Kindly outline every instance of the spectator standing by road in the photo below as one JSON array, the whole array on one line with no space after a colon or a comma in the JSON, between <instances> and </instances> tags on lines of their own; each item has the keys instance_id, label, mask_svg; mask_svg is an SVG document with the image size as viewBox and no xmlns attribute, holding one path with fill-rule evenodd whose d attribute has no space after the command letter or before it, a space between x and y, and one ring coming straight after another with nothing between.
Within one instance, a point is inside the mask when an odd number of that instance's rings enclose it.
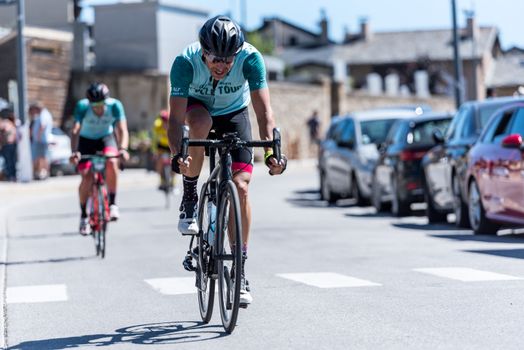
<instances>
[{"instance_id":1,"label":"spectator standing by road","mask_svg":"<svg viewBox=\"0 0 524 350\"><path fill-rule=\"evenodd\" d=\"M29 113L31 120L31 140L34 174L35 179L40 180L47 178L49 173L49 153L48 146L51 138L52 124L52 116L48 110L39 102L33 102L29 108Z\"/></svg>"},{"instance_id":2,"label":"spectator standing by road","mask_svg":"<svg viewBox=\"0 0 524 350\"><path fill-rule=\"evenodd\" d=\"M319 140L319 134L320 122L317 110L314 110L312 115L307 121L307 125L309 130L310 140L311 144L317 144Z\"/></svg>"},{"instance_id":3,"label":"spectator standing by road","mask_svg":"<svg viewBox=\"0 0 524 350\"><path fill-rule=\"evenodd\" d=\"M5 160L5 177L7 181L16 181L16 172L17 150L17 132L15 118L13 111L9 109L0 110L0 153Z\"/></svg>"}]
</instances>

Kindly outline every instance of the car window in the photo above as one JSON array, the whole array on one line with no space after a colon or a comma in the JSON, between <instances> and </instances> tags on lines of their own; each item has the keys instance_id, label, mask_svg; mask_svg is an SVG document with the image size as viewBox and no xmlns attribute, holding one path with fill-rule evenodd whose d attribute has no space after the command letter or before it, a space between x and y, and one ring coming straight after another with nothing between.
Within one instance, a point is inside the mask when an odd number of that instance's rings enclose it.
<instances>
[{"instance_id":1,"label":"car window","mask_svg":"<svg viewBox=\"0 0 524 350\"><path fill-rule=\"evenodd\" d=\"M349 119L344 122L344 125L341 132L341 134L340 141L346 143L356 142L355 141L355 127L353 119Z\"/></svg>"},{"instance_id":2,"label":"car window","mask_svg":"<svg viewBox=\"0 0 524 350\"><path fill-rule=\"evenodd\" d=\"M464 123L468 113L469 107L470 106L462 106L452 120L446 133L445 138L447 140L451 140L459 138L460 136L459 132L456 130L460 130L460 128Z\"/></svg>"},{"instance_id":3,"label":"car window","mask_svg":"<svg viewBox=\"0 0 524 350\"><path fill-rule=\"evenodd\" d=\"M511 110L504 112L502 116L496 125L497 125L495 129L493 134L489 140L488 138L488 142L492 143L497 144L501 143L502 139L506 136L510 134L511 121L514 110Z\"/></svg>"},{"instance_id":4,"label":"car window","mask_svg":"<svg viewBox=\"0 0 524 350\"><path fill-rule=\"evenodd\" d=\"M476 121L475 130L473 131L477 134L481 134L480 133L491 117L496 111L502 107L501 103L496 105L490 105L482 107L480 107L478 117Z\"/></svg>"},{"instance_id":5,"label":"car window","mask_svg":"<svg viewBox=\"0 0 524 350\"><path fill-rule=\"evenodd\" d=\"M431 120L424 122L416 124L412 129L407 136L407 143L412 144L418 144L431 145L436 143L433 137L433 132L437 129L444 132L450 123L450 119L443 119L439 120Z\"/></svg>"},{"instance_id":6,"label":"car window","mask_svg":"<svg viewBox=\"0 0 524 350\"><path fill-rule=\"evenodd\" d=\"M337 127L340 123L337 119L337 121L332 121L328 130L326 134L326 139L332 139L334 135L334 133Z\"/></svg>"},{"instance_id":7,"label":"car window","mask_svg":"<svg viewBox=\"0 0 524 350\"><path fill-rule=\"evenodd\" d=\"M400 127L402 123L402 121L396 121L390 129L387 134L385 142L387 144L389 144L393 143L395 135L396 135L397 131Z\"/></svg>"},{"instance_id":8,"label":"car window","mask_svg":"<svg viewBox=\"0 0 524 350\"><path fill-rule=\"evenodd\" d=\"M519 108L514 112L511 124L510 134L519 134L524 137L524 108Z\"/></svg>"},{"instance_id":9,"label":"car window","mask_svg":"<svg viewBox=\"0 0 524 350\"><path fill-rule=\"evenodd\" d=\"M343 128L343 121L338 121L334 126L330 138L336 141L340 140L342 128Z\"/></svg>"},{"instance_id":10,"label":"car window","mask_svg":"<svg viewBox=\"0 0 524 350\"><path fill-rule=\"evenodd\" d=\"M457 128L457 133L456 138L467 138L476 135L476 127L475 112L477 109L472 105L465 113L465 117L461 121Z\"/></svg>"},{"instance_id":11,"label":"car window","mask_svg":"<svg viewBox=\"0 0 524 350\"><path fill-rule=\"evenodd\" d=\"M384 142L387 136L388 132L397 119L386 119L384 120L373 120L363 121L360 123L362 138L362 144L368 144L373 143L379 145Z\"/></svg>"},{"instance_id":12,"label":"car window","mask_svg":"<svg viewBox=\"0 0 524 350\"><path fill-rule=\"evenodd\" d=\"M406 135L408 131L409 126L407 122L402 121L398 123L398 127L395 132L392 140L394 144L398 144L405 143L406 141Z\"/></svg>"}]
</instances>

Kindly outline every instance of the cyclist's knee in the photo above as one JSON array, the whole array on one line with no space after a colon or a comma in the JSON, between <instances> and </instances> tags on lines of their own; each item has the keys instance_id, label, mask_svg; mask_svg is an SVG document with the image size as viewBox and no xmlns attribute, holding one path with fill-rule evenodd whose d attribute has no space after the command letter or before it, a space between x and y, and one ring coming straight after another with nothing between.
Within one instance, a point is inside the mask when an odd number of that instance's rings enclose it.
<instances>
[{"instance_id":1,"label":"cyclist's knee","mask_svg":"<svg viewBox=\"0 0 524 350\"><path fill-rule=\"evenodd\" d=\"M237 188L238 193L239 197L246 197L248 196L249 184L250 177L245 175L248 175L247 174L236 176L235 176L233 180Z\"/></svg>"},{"instance_id":2,"label":"cyclist's knee","mask_svg":"<svg viewBox=\"0 0 524 350\"><path fill-rule=\"evenodd\" d=\"M210 115L208 111L202 108L198 108L188 112L186 120L189 127L190 128L191 138L195 138L202 139L206 138L212 126L212 120Z\"/></svg>"}]
</instances>

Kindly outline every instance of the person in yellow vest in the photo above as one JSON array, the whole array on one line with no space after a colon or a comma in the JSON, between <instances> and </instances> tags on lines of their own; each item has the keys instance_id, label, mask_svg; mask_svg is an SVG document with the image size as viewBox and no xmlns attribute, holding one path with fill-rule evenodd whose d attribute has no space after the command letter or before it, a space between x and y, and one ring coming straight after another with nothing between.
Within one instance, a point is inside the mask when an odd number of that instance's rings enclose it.
<instances>
[{"instance_id":1,"label":"person in yellow vest","mask_svg":"<svg viewBox=\"0 0 524 350\"><path fill-rule=\"evenodd\" d=\"M158 188L163 191L168 185L165 181L163 173L164 163L164 157L170 158L170 151L167 133L167 128L169 116L169 112L166 110L162 110L158 115L155 120L153 125L152 134L152 149L154 153L156 158L155 165L155 169L160 177L160 183ZM173 182L175 177L172 176ZM174 183L172 185L174 188Z\"/></svg>"}]
</instances>

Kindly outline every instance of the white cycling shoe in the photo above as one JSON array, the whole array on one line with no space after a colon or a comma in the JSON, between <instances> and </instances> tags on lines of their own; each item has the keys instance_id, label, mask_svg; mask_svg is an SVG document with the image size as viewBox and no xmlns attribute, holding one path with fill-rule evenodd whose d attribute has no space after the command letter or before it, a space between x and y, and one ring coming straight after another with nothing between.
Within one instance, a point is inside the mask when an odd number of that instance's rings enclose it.
<instances>
[{"instance_id":1,"label":"white cycling shoe","mask_svg":"<svg viewBox=\"0 0 524 350\"><path fill-rule=\"evenodd\" d=\"M84 218L81 218L80 221L79 233L83 236L87 236L87 235L91 234L91 227L88 216Z\"/></svg>"},{"instance_id":2,"label":"white cycling shoe","mask_svg":"<svg viewBox=\"0 0 524 350\"><path fill-rule=\"evenodd\" d=\"M198 202L182 202L180 206L180 214L178 226L178 230L184 235L197 235L199 230L197 220Z\"/></svg>"},{"instance_id":3,"label":"white cycling shoe","mask_svg":"<svg viewBox=\"0 0 524 350\"><path fill-rule=\"evenodd\" d=\"M109 209L110 213L110 221L116 221L118 220L120 216L119 213L119 209L117 205L113 204L114 205L111 205Z\"/></svg>"}]
</instances>

